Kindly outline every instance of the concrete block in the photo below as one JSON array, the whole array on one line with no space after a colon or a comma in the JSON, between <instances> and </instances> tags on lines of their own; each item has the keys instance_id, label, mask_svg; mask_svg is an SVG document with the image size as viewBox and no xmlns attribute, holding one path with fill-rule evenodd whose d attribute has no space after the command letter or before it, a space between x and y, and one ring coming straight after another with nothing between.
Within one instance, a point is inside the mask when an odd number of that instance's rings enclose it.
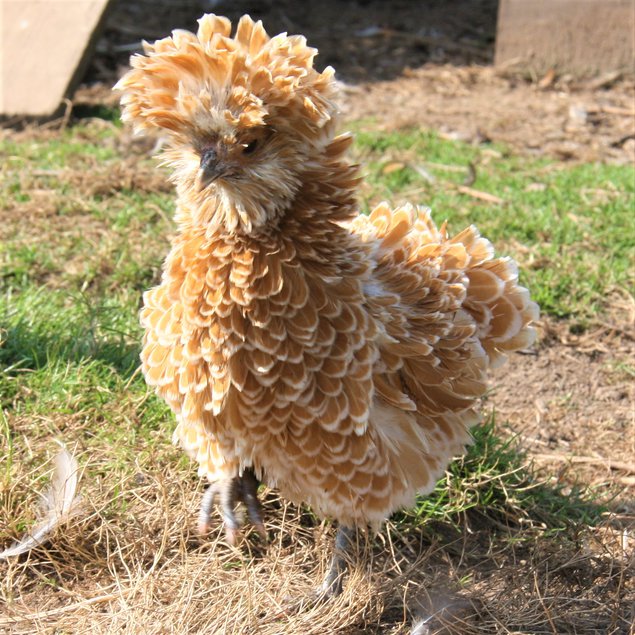
<instances>
[{"instance_id":1,"label":"concrete block","mask_svg":"<svg viewBox=\"0 0 635 635\"><path fill-rule=\"evenodd\" d=\"M70 95L80 80L91 55L110 0L0 0L0 114L7 115L52 116L56 111L64 98Z\"/></svg>"}]
</instances>

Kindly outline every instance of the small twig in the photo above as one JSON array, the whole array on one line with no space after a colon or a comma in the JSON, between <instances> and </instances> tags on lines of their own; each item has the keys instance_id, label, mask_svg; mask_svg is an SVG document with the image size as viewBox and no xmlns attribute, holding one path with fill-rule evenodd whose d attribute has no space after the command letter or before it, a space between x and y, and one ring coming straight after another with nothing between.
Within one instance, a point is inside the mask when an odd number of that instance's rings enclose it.
<instances>
[{"instance_id":1,"label":"small twig","mask_svg":"<svg viewBox=\"0 0 635 635\"><path fill-rule=\"evenodd\" d=\"M586 88L593 91L610 86L619 80L623 75L622 71L612 71L601 76L595 79L590 81L586 83Z\"/></svg>"},{"instance_id":2,"label":"small twig","mask_svg":"<svg viewBox=\"0 0 635 635\"><path fill-rule=\"evenodd\" d=\"M63 101L65 106L64 113L60 125L60 130L65 130L70 120L73 108L73 103L70 99L66 98Z\"/></svg>"},{"instance_id":3,"label":"small twig","mask_svg":"<svg viewBox=\"0 0 635 635\"><path fill-rule=\"evenodd\" d=\"M632 329L615 324L599 320L594 320L594 324L596 324L607 330L612 331L621 335L626 338L631 340L635 340L635 334Z\"/></svg>"},{"instance_id":4,"label":"small twig","mask_svg":"<svg viewBox=\"0 0 635 635\"><path fill-rule=\"evenodd\" d=\"M134 371L125 385L123 389L127 391L130 386L136 377L140 374L142 369L140 364Z\"/></svg>"},{"instance_id":5,"label":"small twig","mask_svg":"<svg viewBox=\"0 0 635 635\"><path fill-rule=\"evenodd\" d=\"M534 572L534 587L540 604L551 627L553 635L558 635L558 631L556 627L552 618L551 613L549 609L546 605L540 591L538 580L538 576L537 572Z\"/></svg>"},{"instance_id":6,"label":"small twig","mask_svg":"<svg viewBox=\"0 0 635 635\"><path fill-rule=\"evenodd\" d=\"M440 163L434 162L426 161L422 163L429 167L438 169L444 171L455 172L459 172L463 173L465 172L469 172L469 167L464 166L454 165Z\"/></svg>"},{"instance_id":7,"label":"small twig","mask_svg":"<svg viewBox=\"0 0 635 635\"><path fill-rule=\"evenodd\" d=\"M584 464L604 466L611 470L618 470L631 473L635 473L635 464L621 461L615 461L605 458L582 456L578 456L559 454L531 454L532 458L543 461L562 462L568 462L574 464Z\"/></svg>"},{"instance_id":8,"label":"small twig","mask_svg":"<svg viewBox=\"0 0 635 635\"><path fill-rule=\"evenodd\" d=\"M462 185L457 187L457 189L460 193L465 194L474 198L495 204L501 204L505 203L504 199L483 191L477 190L467 186Z\"/></svg>"},{"instance_id":9,"label":"small twig","mask_svg":"<svg viewBox=\"0 0 635 635\"><path fill-rule=\"evenodd\" d=\"M599 113L616 115L621 116L626 116L635 117L635 109L631 108L612 106L607 105L605 106L592 106L587 108L587 112L593 114Z\"/></svg>"},{"instance_id":10,"label":"small twig","mask_svg":"<svg viewBox=\"0 0 635 635\"><path fill-rule=\"evenodd\" d=\"M629 133L614 141L610 144L611 147L615 147L619 148L623 146L625 142L635 138L635 133Z\"/></svg>"},{"instance_id":11,"label":"small twig","mask_svg":"<svg viewBox=\"0 0 635 635\"><path fill-rule=\"evenodd\" d=\"M431 173L426 170L424 166L411 163L406 165L418 174L426 181L431 184L435 183L436 181L435 177Z\"/></svg>"},{"instance_id":12,"label":"small twig","mask_svg":"<svg viewBox=\"0 0 635 635\"><path fill-rule=\"evenodd\" d=\"M31 175L37 177L58 177L66 174L68 170L64 169L37 169L30 172ZM19 171L15 171L16 173Z\"/></svg>"},{"instance_id":13,"label":"small twig","mask_svg":"<svg viewBox=\"0 0 635 635\"><path fill-rule=\"evenodd\" d=\"M471 161L468 166L468 173L465 178L462 185L465 187L469 187L475 183L477 177L477 173L476 166Z\"/></svg>"}]
</instances>

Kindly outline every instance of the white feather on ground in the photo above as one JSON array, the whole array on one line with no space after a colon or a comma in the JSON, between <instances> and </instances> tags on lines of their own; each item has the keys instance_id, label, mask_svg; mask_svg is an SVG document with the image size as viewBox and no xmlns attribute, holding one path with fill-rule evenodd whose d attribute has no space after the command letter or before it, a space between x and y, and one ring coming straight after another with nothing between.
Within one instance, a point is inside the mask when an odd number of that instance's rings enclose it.
<instances>
[{"instance_id":1,"label":"white feather on ground","mask_svg":"<svg viewBox=\"0 0 635 635\"><path fill-rule=\"evenodd\" d=\"M436 586L425 589L420 589L417 595L409 601L409 608L415 617L410 635L461 635L468 632L470 624L478 614L478 601L457 595L444 586Z\"/></svg>"},{"instance_id":2,"label":"white feather on ground","mask_svg":"<svg viewBox=\"0 0 635 635\"><path fill-rule=\"evenodd\" d=\"M44 542L58 526L76 514L78 510L78 505L81 499L77 494L79 478L78 473L78 464L74 456L63 447L54 460L54 470L49 489L43 495L42 518L23 539L0 553L0 560L4 560L27 552Z\"/></svg>"}]
</instances>

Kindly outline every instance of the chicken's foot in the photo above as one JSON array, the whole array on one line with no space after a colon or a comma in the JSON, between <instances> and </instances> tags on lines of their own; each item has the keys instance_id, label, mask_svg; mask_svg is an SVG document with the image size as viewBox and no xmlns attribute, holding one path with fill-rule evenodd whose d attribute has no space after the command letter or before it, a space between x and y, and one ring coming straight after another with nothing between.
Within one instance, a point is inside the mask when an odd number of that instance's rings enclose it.
<instances>
[{"instance_id":1,"label":"chicken's foot","mask_svg":"<svg viewBox=\"0 0 635 635\"><path fill-rule=\"evenodd\" d=\"M348 569L349 563L355 555L357 542L357 537L356 530L352 528L344 526L339 526L336 535L334 549L328 571L322 583L318 589L318 595L321 597L329 598L338 596L342 591L343 585L343 579Z\"/></svg>"},{"instance_id":2,"label":"chicken's foot","mask_svg":"<svg viewBox=\"0 0 635 635\"><path fill-rule=\"evenodd\" d=\"M198 530L201 535L206 534L210 527L210 519L215 502L218 501L225 528L227 540L232 545L236 544L241 524L236 513L236 508L239 503L243 503L246 509L248 518L261 536L266 537L263 520L262 508L257 496L257 491L259 483L252 469L246 469L242 475L229 479L218 481L210 484L204 494L201 503L198 520Z\"/></svg>"},{"instance_id":3,"label":"chicken's foot","mask_svg":"<svg viewBox=\"0 0 635 635\"><path fill-rule=\"evenodd\" d=\"M357 550L357 531L352 528L341 526L337 530L333 552L328 571L321 584L310 595L299 598L289 596L283 604L283 609L279 616L289 616L303 612L323 603L327 603L340 595L343 589L343 581L348 569L349 564L356 554Z\"/></svg>"}]
</instances>

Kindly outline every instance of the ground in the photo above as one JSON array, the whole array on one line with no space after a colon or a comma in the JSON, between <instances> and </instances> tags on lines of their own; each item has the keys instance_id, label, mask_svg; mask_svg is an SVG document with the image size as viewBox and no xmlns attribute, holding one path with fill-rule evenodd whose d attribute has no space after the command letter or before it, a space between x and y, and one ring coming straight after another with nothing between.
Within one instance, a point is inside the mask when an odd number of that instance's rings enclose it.
<instances>
[{"instance_id":1,"label":"ground","mask_svg":"<svg viewBox=\"0 0 635 635\"><path fill-rule=\"evenodd\" d=\"M536 469L533 481L520 481L518 490L541 488L545 496L574 496L577 488L593 487L595 505L604 504L603 520L556 528L524 508L525 517L462 512L448 524L438 519L421 527L393 521L368 550L368 562L335 605L289 610L284 601L309 590L324 568L330 528L268 493L270 546L252 540L241 551L227 548L219 531L201 543L190 529L200 490L190 465L167 442L166 412L157 409L151 443L136 444L139 454L123 455L136 469L113 473L108 466L123 456L91 446L86 472L97 481L83 486L95 494L91 513L74 521L73 530L23 562L0 565L6 614L0 617L0 632L76 632L79 623L90 624L91 632L406 633L409 614L429 613L444 607L456 633L630 633L635 595L629 568L633 566L635 517L635 305L631 283L607 284L600 311L548 310L540 320L538 345L496 372L484 407L495 415L498 438L515 439ZM477 159L460 168L449 161L424 163L419 154L388 143L382 155L362 149L358 155L387 176L415 163L426 174L456 170L458 181L444 188L463 188L465 197L496 207L502 198L475 183L505 153L522 162L550 160L549 166L527 186L527 197L540 194L551 176L576 165L631 165L635 159L634 79L621 73L581 80L560 76L533 77L514 68L492 68L496 1L457 2L451 15L443 2L428 2L422 24L420 3L326 2L303 8L292 2L236 2L118 2L85 82L75 97L74 109L90 113L117 102L109 89L139 37L152 39L175 27L193 28L202 6L233 17L247 11L263 19L269 31L303 32L320 50L320 64L334 64L343 83L346 118L356 130L408 134L414 127L473 146ZM5 201L0 236L34 251L50 233L52 260L58 250L68 255L59 271L34 257L23 274L54 291L80 279L90 321L92 297L127 283L120 261L141 259L135 248L162 254L164 237L146 234L143 223L155 223L166 234L170 187L147 159L154 145L131 139L128 130L110 131L111 123L96 119L84 134L91 144L108 128L104 151L127 159L117 168L100 169L101 156L91 160L91 179L85 179L86 161L36 170L23 169L17 179L30 199ZM93 389L104 397L101 410L80 407L81 398L70 393L65 411L26 410L14 405L42 387L24 384L2 402L13 439L28 439L34 424L65 441L92 427L91 415L104 424L141 419L154 407L141 387L123 404L124 388L140 378L124 372ZM126 190L140 191L152 213L125 228L129 249L114 266L111 219L89 208ZM6 467L16 486L4 484L2 505L29 518L28 506L17 499L35 500L32 481L44 468L33 459L42 449L15 451L14 465L21 456L29 468ZM34 147L67 134L68 119L37 127L5 129L3 140ZM622 195L607 179L580 192L579 200L592 206L607 203ZM539 270L541 258L512 244L522 267ZM429 195L429 188L418 186L400 190L407 198ZM8 520L0 528L9 537L25 527ZM130 313L143 288L130 287ZM372 186L362 197L371 203L378 193ZM108 356L96 343L95 363ZM151 265L143 280L157 278ZM114 435L113 445L130 439ZM54 192L47 179L60 180ZM94 264L87 279L85 262ZM552 498L566 509L565 498Z\"/></svg>"}]
</instances>

